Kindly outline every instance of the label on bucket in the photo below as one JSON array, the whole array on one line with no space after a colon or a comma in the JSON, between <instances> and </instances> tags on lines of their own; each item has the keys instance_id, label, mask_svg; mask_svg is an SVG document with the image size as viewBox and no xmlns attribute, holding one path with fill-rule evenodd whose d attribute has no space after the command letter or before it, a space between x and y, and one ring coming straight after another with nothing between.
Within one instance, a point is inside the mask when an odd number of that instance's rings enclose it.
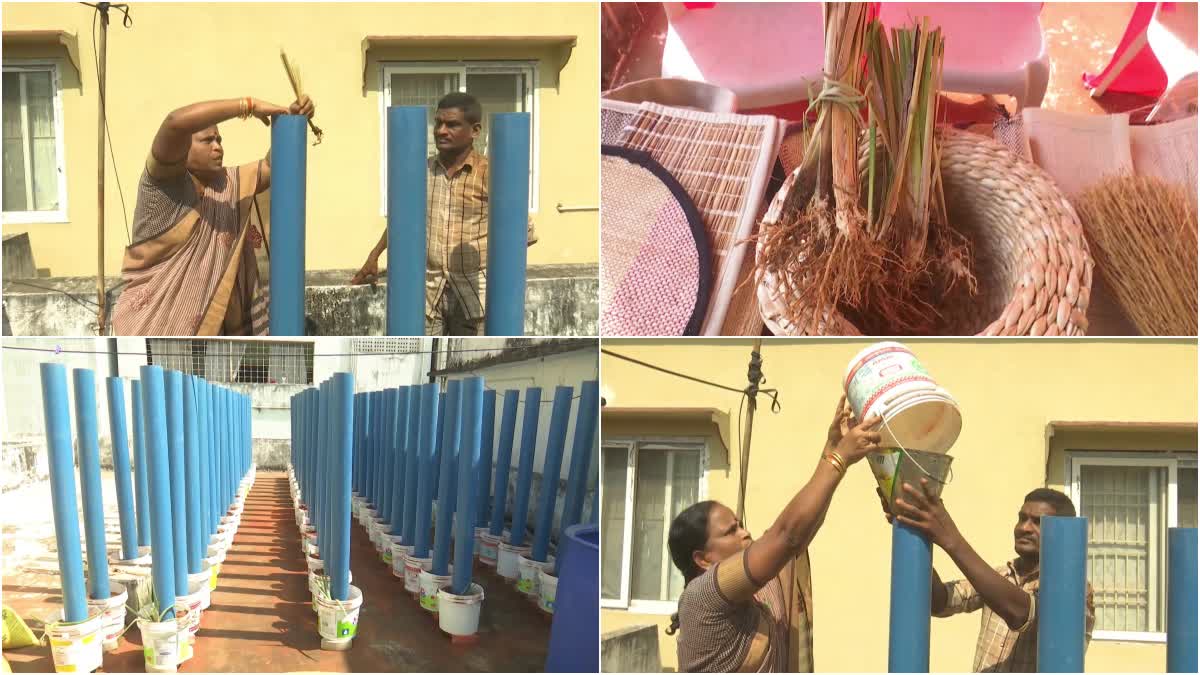
<instances>
[{"instance_id":1,"label":"label on bucket","mask_svg":"<svg viewBox=\"0 0 1200 675\"><path fill-rule=\"evenodd\" d=\"M524 594L532 594L534 591L534 580L531 578L521 578L516 585L518 591Z\"/></svg>"},{"instance_id":2,"label":"label on bucket","mask_svg":"<svg viewBox=\"0 0 1200 675\"><path fill-rule=\"evenodd\" d=\"M898 450L891 451L881 451L870 453L867 457L869 465L874 476L886 499L890 502L893 496L893 490L900 454Z\"/></svg>"},{"instance_id":3,"label":"label on bucket","mask_svg":"<svg viewBox=\"0 0 1200 675\"><path fill-rule=\"evenodd\" d=\"M420 606L425 609L434 612L438 612L438 599L436 593L431 596L426 594L422 588L422 590L419 601Z\"/></svg>"},{"instance_id":4,"label":"label on bucket","mask_svg":"<svg viewBox=\"0 0 1200 675\"><path fill-rule=\"evenodd\" d=\"M901 382L912 380L931 381L928 371L924 367L912 354L904 350L896 349L879 353L860 365L847 384L847 398L860 415L866 416L875 401L883 391Z\"/></svg>"},{"instance_id":5,"label":"label on bucket","mask_svg":"<svg viewBox=\"0 0 1200 675\"><path fill-rule=\"evenodd\" d=\"M97 635L89 635L77 640L64 641L56 640L51 640L52 654L56 672L89 672L99 667L102 661L102 648Z\"/></svg>"}]
</instances>

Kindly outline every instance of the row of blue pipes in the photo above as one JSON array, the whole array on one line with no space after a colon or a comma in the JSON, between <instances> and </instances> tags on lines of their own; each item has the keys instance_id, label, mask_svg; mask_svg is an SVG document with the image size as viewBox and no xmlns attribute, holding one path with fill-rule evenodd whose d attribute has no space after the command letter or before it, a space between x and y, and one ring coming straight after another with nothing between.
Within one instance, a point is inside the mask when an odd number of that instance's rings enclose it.
<instances>
[{"instance_id":1,"label":"row of blue pipes","mask_svg":"<svg viewBox=\"0 0 1200 675\"><path fill-rule=\"evenodd\" d=\"M1047 516L1041 522L1040 582L1037 603L1037 672L1080 672L1084 671L1088 518ZM893 672L929 672L930 592L931 547L929 542L919 531L895 522L893 529L888 671ZM1197 528L1170 528L1168 542L1167 672L1197 672Z\"/></svg>"},{"instance_id":2,"label":"row of blue pipes","mask_svg":"<svg viewBox=\"0 0 1200 675\"><path fill-rule=\"evenodd\" d=\"M387 240L406 244L388 247L386 335L424 335L427 204L426 198L428 106L392 106L387 111ZM524 331L530 162L530 113L492 113L489 128L489 217L485 333L489 335L522 335ZM270 292L269 322L271 335L304 335L307 118L299 115L281 115L272 124L271 166L272 170Z\"/></svg>"},{"instance_id":3,"label":"row of blue pipes","mask_svg":"<svg viewBox=\"0 0 1200 675\"><path fill-rule=\"evenodd\" d=\"M293 396L291 400L291 464L310 518L317 532L317 545L330 581L330 595L333 600L349 600L349 584L351 495L350 490L352 430L355 423L355 412L353 407L354 381L350 373L337 373L316 387L307 389Z\"/></svg>"},{"instance_id":4,"label":"row of blue pipes","mask_svg":"<svg viewBox=\"0 0 1200 675\"><path fill-rule=\"evenodd\" d=\"M139 380L132 380L133 461L131 469L123 380L113 376L106 380L121 539L121 560L134 560L149 546L155 597L163 619L172 617L176 595L188 594L187 575L201 572L209 541L236 497L240 480L251 469L250 398L200 378L155 366L141 366ZM44 362L40 368L53 509L66 622L86 620L87 616L75 491L68 386L64 365ZM74 405L88 567L86 595L94 600L107 599L110 593L101 486L94 371L87 369L73 369Z\"/></svg>"}]
</instances>

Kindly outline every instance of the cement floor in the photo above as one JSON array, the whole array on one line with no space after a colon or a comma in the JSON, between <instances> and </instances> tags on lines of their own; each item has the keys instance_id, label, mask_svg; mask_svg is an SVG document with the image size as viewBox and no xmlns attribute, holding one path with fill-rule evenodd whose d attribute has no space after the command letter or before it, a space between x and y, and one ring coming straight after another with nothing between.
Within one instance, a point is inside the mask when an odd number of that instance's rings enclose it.
<instances>
[{"instance_id":1,"label":"cement floor","mask_svg":"<svg viewBox=\"0 0 1200 675\"><path fill-rule=\"evenodd\" d=\"M455 644L438 627L434 616L423 610L382 563L362 528L355 522L352 527L351 567L355 585L363 591L364 601L357 638L348 652L322 651L307 588L306 566L298 544L299 532L292 515L285 474L260 472L246 503L241 524L222 570L210 609L203 613L194 657L179 668L181 672L527 672L543 670L549 639L550 619L511 586L485 568L477 567L474 580L486 589L477 643ZM40 483L4 495L4 547L3 602L22 616L35 632L61 605L48 484ZM127 632L118 650L105 655L104 672L143 672L140 634L134 629ZM14 672L53 672L49 648L36 646L4 652ZM110 528L117 523L111 473L104 476ZM36 514L31 521L15 522L20 513ZM117 541L114 527L108 540Z\"/></svg>"}]
</instances>

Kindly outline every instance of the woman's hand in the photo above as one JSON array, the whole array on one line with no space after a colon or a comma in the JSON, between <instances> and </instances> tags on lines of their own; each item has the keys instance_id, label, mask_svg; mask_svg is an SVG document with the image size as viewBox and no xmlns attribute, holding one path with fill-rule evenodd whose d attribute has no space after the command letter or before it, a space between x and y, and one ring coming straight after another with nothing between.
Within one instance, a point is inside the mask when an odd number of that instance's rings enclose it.
<instances>
[{"instance_id":1,"label":"woman's hand","mask_svg":"<svg viewBox=\"0 0 1200 675\"><path fill-rule=\"evenodd\" d=\"M870 453L880 450L879 443L881 439L881 434L875 430L882 420L881 416L875 415L859 423L851 414L843 423L845 432L836 445L837 452L847 464L852 464L860 460Z\"/></svg>"},{"instance_id":2,"label":"woman's hand","mask_svg":"<svg viewBox=\"0 0 1200 675\"><path fill-rule=\"evenodd\" d=\"M265 101L258 99L253 99L251 114L263 122L265 126L270 126L271 120L274 116L285 114L289 114L289 110L281 106Z\"/></svg>"},{"instance_id":3,"label":"woman's hand","mask_svg":"<svg viewBox=\"0 0 1200 675\"><path fill-rule=\"evenodd\" d=\"M289 107L288 113L295 115L303 115L311 120L315 112L315 106L308 95L302 94L297 100L292 103Z\"/></svg>"},{"instance_id":4,"label":"woman's hand","mask_svg":"<svg viewBox=\"0 0 1200 675\"><path fill-rule=\"evenodd\" d=\"M829 426L825 451L827 451L835 449L844 436L849 430L849 426L848 422L853 414L848 405L846 400L846 396L843 394L838 402L833 419Z\"/></svg>"}]
</instances>

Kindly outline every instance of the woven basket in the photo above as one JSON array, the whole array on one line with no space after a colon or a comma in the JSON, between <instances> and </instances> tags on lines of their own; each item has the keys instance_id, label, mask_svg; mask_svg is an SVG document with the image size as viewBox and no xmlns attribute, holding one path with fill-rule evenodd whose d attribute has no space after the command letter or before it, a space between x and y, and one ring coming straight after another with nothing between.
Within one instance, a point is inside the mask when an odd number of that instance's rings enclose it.
<instances>
[{"instance_id":1,"label":"woven basket","mask_svg":"<svg viewBox=\"0 0 1200 675\"><path fill-rule=\"evenodd\" d=\"M940 306L941 320L936 335L1084 335L1087 329L1086 315L1091 289L1093 264L1077 214L1046 173L989 138L944 127L938 129L941 167L949 221L971 242L978 293L967 300ZM815 331L800 327L783 315L783 304L774 291L779 281L771 274L765 274L758 284L759 309L766 326L777 335L860 335L861 331L838 313L826 314ZM770 227L788 219L799 205L789 201L796 178L795 171L782 186L759 226ZM812 322L801 312L800 326L811 326Z\"/></svg>"}]
</instances>

